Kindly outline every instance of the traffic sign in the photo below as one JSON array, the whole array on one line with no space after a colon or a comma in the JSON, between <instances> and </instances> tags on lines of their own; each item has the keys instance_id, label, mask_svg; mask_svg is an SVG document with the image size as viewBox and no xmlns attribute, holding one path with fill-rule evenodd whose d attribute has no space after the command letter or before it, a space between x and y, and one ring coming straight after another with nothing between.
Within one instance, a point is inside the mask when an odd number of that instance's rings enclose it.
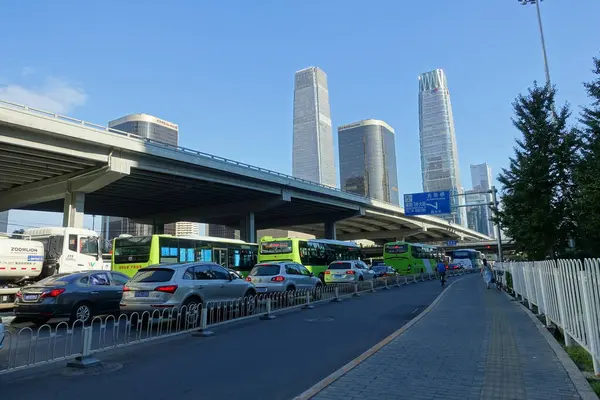
<instances>
[{"instance_id":1,"label":"traffic sign","mask_svg":"<svg viewBox=\"0 0 600 400\"><path fill-rule=\"evenodd\" d=\"M449 240L448 242L447 240L447 245L450 246L457 246L457 241L453 240Z\"/></svg>"},{"instance_id":2,"label":"traffic sign","mask_svg":"<svg viewBox=\"0 0 600 400\"><path fill-rule=\"evenodd\" d=\"M451 201L450 191L440 191L436 192L428 192L408 194L404 194L404 208L406 216L427 215L449 214L451 211L450 201Z\"/></svg>"}]
</instances>

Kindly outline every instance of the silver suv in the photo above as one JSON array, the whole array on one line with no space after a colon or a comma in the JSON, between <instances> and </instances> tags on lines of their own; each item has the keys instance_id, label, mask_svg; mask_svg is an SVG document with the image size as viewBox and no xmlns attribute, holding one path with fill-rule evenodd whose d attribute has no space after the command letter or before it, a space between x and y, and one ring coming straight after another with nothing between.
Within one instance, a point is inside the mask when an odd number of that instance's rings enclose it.
<instances>
[{"instance_id":1,"label":"silver suv","mask_svg":"<svg viewBox=\"0 0 600 400\"><path fill-rule=\"evenodd\" d=\"M245 280L254 284L258 293L267 293L300 290L313 289L322 285L320 279L316 277L302 265L291 261L276 261L272 262L266 262L258 264L253 268Z\"/></svg>"},{"instance_id":2,"label":"silver suv","mask_svg":"<svg viewBox=\"0 0 600 400\"><path fill-rule=\"evenodd\" d=\"M256 295L255 287L249 282L245 281L216 263L184 263L182 264L163 264L140 269L123 289L123 294L120 306L121 312L127 313L147 311L151 313L156 310L179 308L185 305L188 310L193 305L207 304L206 302L231 300Z\"/></svg>"},{"instance_id":3,"label":"silver suv","mask_svg":"<svg viewBox=\"0 0 600 400\"><path fill-rule=\"evenodd\" d=\"M325 283L352 283L358 281L362 281L373 280L375 276L375 273L369 269L367 265L362 260L348 260L344 261L335 261L330 264L325 272Z\"/></svg>"}]
</instances>

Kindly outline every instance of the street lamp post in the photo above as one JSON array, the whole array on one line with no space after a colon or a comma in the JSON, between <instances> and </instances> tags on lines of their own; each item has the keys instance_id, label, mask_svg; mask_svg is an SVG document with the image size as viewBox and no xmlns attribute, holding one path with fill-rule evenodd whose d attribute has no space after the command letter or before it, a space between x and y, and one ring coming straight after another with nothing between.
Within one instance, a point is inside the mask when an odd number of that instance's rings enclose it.
<instances>
[{"instance_id":1,"label":"street lamp post","mask_svg":"<svg viewBox=\"0 0 600 400\"><path fill-rule=\"evenodd\" d=\"M545 70L546 80L546 84L550 87L550 76L546 48L544 35L542 23L540 8L540 4L539 3L544 0L518 0L519 4L526 5L535 4L536 6L538 22L540 32L543 54Z\"/></svg>"}]
</instances>

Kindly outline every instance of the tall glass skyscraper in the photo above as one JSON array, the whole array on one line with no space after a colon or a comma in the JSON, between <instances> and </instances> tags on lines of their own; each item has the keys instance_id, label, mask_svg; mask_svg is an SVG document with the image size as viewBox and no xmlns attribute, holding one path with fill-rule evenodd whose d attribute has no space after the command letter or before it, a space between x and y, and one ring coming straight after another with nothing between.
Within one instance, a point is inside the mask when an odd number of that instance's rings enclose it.
<instances>
[{"instance_id":1,"label":"tall glass skyscraper","mask_svg":"<svg viewBox=\"0 0 600 400\"><path fill-rule=\"evenodd\" d=\"M421 164L423 187L424 192L448 190L454 195L452 202L453 210L451 214L438 216L449 221L463 226L467 225L466 211L463 206L459 208L455 206L466 204L463 196L455 196L465 193L461 185L455 130L449 92L445 75L443 70L437 69L432 71L424 73L419 76L419 117Z\"/></svg>"},{"instance_id":2,"label":"tall glass skyscraper","mask_svg":"<svg viewBox=\"0 0 600 400\"><path fill-rule=\"evenodd\" d=\"M338 127L338 139L341 186L342 190L394 204L399 205L398 181L395 148L395 133L392 127L380 120L369 119Z\"/></svg>"},{"instance_id":3,"label":"tall glass skyscraper","mask_svg":"<svg viewBox=\"0 0 600 400\"><path fill-rule=\"evenodd\" d=\"M138 135L142 137L175 146L178 146L178 125L172 123L147 114L132 114L109 122L109 128ZM123 217L112 217L104 216L102 219L102 237L106 240L110 241L121 234L130 234L136 236L143 236L152 234L152 226L135 222ZM165 228L165 233L176 233L176 224L168 224Z\"/></svg>"},{"instance_id":4,"label":"tall glass skyscraper","mask_svg":"<svg viewBox=\"0 0 600 400\"><path fill-rule=\"evenodd\" d=\"M337 187L337 180L334 157L332 128L327 81L327 74L317 67L310 67L296 72L295 77L293 121L293 176L333 187Z\"/></svg>"},{"instance_id":5,"label":"tall glass skyscraper","mask_svg":"<svg viewBox=\"0 0 600 400\"><path fill-rule=\"evenodd\" d=\"M470 167L471 177L473 190L476 191L490 190L491 188L492 176L491 169L487 163L483 163L481 164L471 164ZM486 223L482 223L482 227L480 232L492 237L495 237L495 230L493 222L491 220L491 212L488 206L482 207L482 219ZM479 194L483 201L483 202L488 204L492 202L492 194Z\"/></svg>"}]
</instances>

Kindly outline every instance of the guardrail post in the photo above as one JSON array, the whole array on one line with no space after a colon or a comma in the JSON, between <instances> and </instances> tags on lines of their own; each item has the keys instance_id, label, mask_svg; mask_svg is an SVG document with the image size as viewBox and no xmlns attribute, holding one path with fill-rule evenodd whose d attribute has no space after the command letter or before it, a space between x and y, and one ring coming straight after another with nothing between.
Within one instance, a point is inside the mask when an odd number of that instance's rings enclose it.
<instances>
[{"instance_id":1,"label":"guardrail post","mask_svg":"<svg viewBox=\"0 0 600 400\"><path fill-rule=\"evenodd\" d=\"M266 301L266 314L264 314L259 318L262 320L271 320L276 318L276 316L271 313L271 298L267 298Z\"/></svg>"},{"instance_id":2,"label":"guardrail post","mask_svg":"<svg viewBox=\"0 0 600 400\"><path fill-rule=\"evenodd\" d=\"M100 363L100 361L91 355L92 336L93 332L93 326L84 326L82 330L83 340L82 355L75 358L74 360L67 363L68 367L78 368L82 369L91 367Z\"/></svg>"},{"instance_id":3,"label":"guardrail post","mask_svg":"<svg viewBox=\"0 0 600 400\"><path fill-rule=\"evenodd\" d=\"M354 290L353 297L360 297L360 295L358 287L358 283L355 282L354 285Z\"/></svg>"},{"instance_id":4,"label":"guardrail post","mask_svg":"<svg viewBox=\"0 0 600 400\"><path fill-rule=\"evenodd\" d=\"M557 299L559 311L560 320L560 324L562 328L565 342L565 346L569 347L573 345L573 340L567 331L567 319L565 307L565 300L562 285L562 280L560 275L560 271L557 267L557 265L554 265L553 272L555 279L555 286L557 294Z\"/></svg>"},{"instance_id":5,"label":"guardrail post","mask_svg":"<svg viewBox=\"0 0 600 400\"><path fill-rule=\"evenodd\" d=\"M420 281L423 282L425 281L424 276L424 275L422 272L420 275Z\"/></svg>"},{"instance_id":6,"label":"guardrail post","mask_svg":"<svg viewBox=\"0 0 600 400\"><path fill-rule=\"evenodd\" d=\"M396 287L401 287L399 280L399 276L400 275L396 274Z\"/></svg>"},{"instance_id":7,"label":"guardrail post","mask_svg":"<svg viewBox=\"0 0 600 400\"><path fill-rule=\"evenodd\" d=\"M388 286L388 281L387 276L384 281L384 286L383 290L390 290L390 288Z\"/></svg>"},{"instance_id":8,"label":"guardrail post","mask_svg":"<svg viewBox=\"0 0 600 400\"><path fill-rule=\"evenodd\" d=\"M337 286L336 285L334 289L335 295L335 297L330 301L333 302L341 302L341 300L339 296L339 287Z\"/></svg>"},{"instance_id":9,"label":"guardrail post","mask_svg":"<svg viewBox=\"0 0 600 400\"><path fill-rule=\"evenodd\" d=\"M314 307L311 303L310 298L310 293L308 290L306 293L306 302L302 309L314 309ZM317 290L319 289L315 289L315 291Z\"/></svg>"},{"instance_id":10,"label":"guardrail post","mask_svg":"<svg viewBox=\"0 0 600 400\"><path fill-rule=\"evenodd\" d=\"M598 354L598 341L597 337L598 335L597 328L594 323L592 316L594 313L591 301L590 290L588 278L586 274L589 270L587 271L579 271L583 291L582 295L583 299L584 313L587 337L589 341L590 352L593 362L593 368L596 376L600 376L600 361L596 355Z\"/></svg>"},{"instance_id":11,"label":"guardrail post","mask_svg":"<svg viewBox=\"0 0 600 400\"><path fill-rule=\"evenodd\" d=\"M197 337L209 337L214 335L214 332L207 329L207 321L208 311L207 307L203 306L202 305L200 313L201 312L200 316L201 318L200 325L200 329L196 332L192 334L192 336Z\"/></svg>"},{"instance_id":12,"label":"guardrail post","mask_svg":"<svg viewBox=\"0 0 600 400\"><path fill-rule=\"evenodd\" d=\"M417 280L416 275L413 275L413 283L417 283Z\"/></svg>"},{"instance_id":13,"label":"guardrail post","mask_svg":"<svg viewBox=\"0 0 600 400\"><path fill-rule=\"evenodd\" d=\"M542 265L538 270L540 281L541 292L542 292L543 311L545 318L545 322L546 326L550 326L551 322L549 317L548 316L548 306L546 292L543 270L544 269L543 264ZM539 309L541 307L538 307L538 311Z\"/></svg>"},{"instance_id":14,"label":"guardrail post","mask_svg":"<svg viewBox=\"0 0 600 400\"><path fill-rule=\"evenodd\" d=\"M409 284L408 280L408 276L406 275L404 275L404 284L407 285Z\"/></svg>"},{"instance_id":15,"label":"guardrail post","mask_svg":"<svg viewBox=\"0 0 600 400\"><path fill-rule=\"evenodd\" d=\"M370 291L374 293L376 292L374 285L374 279L373 279L370 281L371 285L371 289Z\"/></svg>"}]
</instances>

